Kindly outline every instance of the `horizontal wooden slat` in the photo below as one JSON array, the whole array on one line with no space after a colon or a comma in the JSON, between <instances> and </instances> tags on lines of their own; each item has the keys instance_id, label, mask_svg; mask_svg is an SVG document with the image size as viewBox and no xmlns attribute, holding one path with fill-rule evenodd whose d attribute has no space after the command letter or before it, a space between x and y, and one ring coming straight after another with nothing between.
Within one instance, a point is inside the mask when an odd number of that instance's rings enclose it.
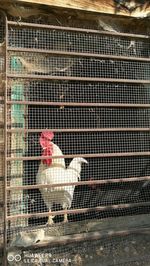
<instances>
[{"instance_id":1,"label":"horizontal wooden slat","mask_svg":"<svg viewBox=\"0 0 150 266\"><path fill-rule=\"evenodd\" d=\"M46 5L50 7L66 8L71 10L72 9L86 11L90 12L89 11L97 13L97 14L100 13L115 14L116 12L115 8L115 4L113 0L93 0L95 1L87 0L43 0L16 0L16 2L21 4L24 3L37 4ZM140 9L141 14L140 14L139 13L139 9L132 10L134 11L133 12L129 12L128 9L124 8L120 8L117 13L117 14L121 15L139 17L139 15L141 15L143 17L145 17L150 11L150 7L145 5L143 5L143 9L144 10ZM0 0L6 4L8 0ZM13 0L9 0L10 3L12 1L13 4ZM39 10L39 17L40 15L41 14Z\"/></svg>"}]
</instances>

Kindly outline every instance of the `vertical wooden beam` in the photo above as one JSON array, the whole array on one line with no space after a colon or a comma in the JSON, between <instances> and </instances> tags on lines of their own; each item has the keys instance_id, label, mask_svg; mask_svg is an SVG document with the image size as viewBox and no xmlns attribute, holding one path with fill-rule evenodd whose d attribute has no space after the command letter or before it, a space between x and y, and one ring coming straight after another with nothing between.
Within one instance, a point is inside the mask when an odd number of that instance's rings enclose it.
<instances>
[{"instance_id":1,"label":"vertical wooden beam","mask_svg":"<svg viewBox=\"0 0 150 266\"><path fill-rule=\"evenodd\" d=\"M23 104L22 106L18 104L13 104L11 107L11 128L14 129L18 127L20 128L24 128L25 126L25 107ZM25 148L24 133L13 133L10 140L11 145L10 146L11 153L11 157L17 156L18 158L22 156L25 152ZM12 176L10 183L11 186L15 185L20 186L18 185L23 185L23 162L19 161L12 161L11 164L11 168L10 166L11 171L10 175ZM14 204L10 205L10 213L14 213L16 212L22 214L24 213L25 209L24 202L23 197L24 199L24 195L22 190L17 191L19 192L14 191L16 192L11 193L11 197L10 202L16 202L17 200L17 204L13 205ZM24 84L20 81L15 82L15 81L11 83L11 100L24 100ZM18 72L16 71L23 67L22 66L16 59L13 55L11 59L10 67L12 70ZM21 219L18 224L12 224L12 221L11 223L11 227L24 226L25 226L25 220ZM16 208L17 205L17 210Z\"/></svg>"}]
</instances>

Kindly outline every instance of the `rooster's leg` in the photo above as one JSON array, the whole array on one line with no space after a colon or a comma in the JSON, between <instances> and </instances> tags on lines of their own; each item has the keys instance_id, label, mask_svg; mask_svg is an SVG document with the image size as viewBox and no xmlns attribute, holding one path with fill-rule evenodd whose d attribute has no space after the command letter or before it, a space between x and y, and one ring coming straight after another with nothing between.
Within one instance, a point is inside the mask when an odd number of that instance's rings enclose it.
<instances>
[{"instance_id":1,"label":"rooster's leg","mask_svg":"<svg viewBox=\"0 0 150 266\"><path fill-rule=\"evenodd\" d=\"M53 220L52 216L49 216L48 219L47 225L48 223L48 225L52 225L54 223Z\"/></svg>"},{"instance_id":2,"label":"rooster's leg","mask_svg":"<svg viewBox=\"0 0 150 266\"><path fill-rule=\"evenodd\" d=\"M48 225L52 225L54 223L53 220L54 216L50 216L52 215L48 216L47 226ZM51 212L51 209L48 211Z\"/></svg>"},{"instance_id":3,"label":"rooster's leg","mask_svg":"<svg viewBox=\"0 0 150 266\"><path fill-rule=\"evenodd\" d=\"M64 214L64 223L67 223L68 221L68 219L67 214Z\"/></svg>"}]
</instances>

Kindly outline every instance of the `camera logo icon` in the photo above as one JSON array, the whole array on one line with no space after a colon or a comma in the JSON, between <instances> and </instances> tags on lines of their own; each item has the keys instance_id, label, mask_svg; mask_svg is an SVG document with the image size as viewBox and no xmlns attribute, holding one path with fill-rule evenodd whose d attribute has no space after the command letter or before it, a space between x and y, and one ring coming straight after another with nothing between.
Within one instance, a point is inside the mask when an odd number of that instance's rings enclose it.
<instances>
[{"instance_id":1,"label":"camera logo icon","mask_svg":"<svg viewBox=\"0 0 150 266\"><path fill-rule=\"evenodd\" d=\"M10 262L16 261L14 262L20 262L21 260L22 259L20 254L12 255L14 254L10 254L7 256L7 260Z\"/></svg>"}]
</instances>

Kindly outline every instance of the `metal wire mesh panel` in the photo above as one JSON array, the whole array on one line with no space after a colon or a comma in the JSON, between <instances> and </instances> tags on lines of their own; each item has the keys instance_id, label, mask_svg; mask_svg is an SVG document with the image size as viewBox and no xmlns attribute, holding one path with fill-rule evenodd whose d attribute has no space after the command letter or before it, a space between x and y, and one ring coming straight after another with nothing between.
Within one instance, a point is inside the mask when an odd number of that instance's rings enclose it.
<instances>
[{"instance_id":1,"label":"metal wire mesh panel","mask_svg":"<svg viewBox=\"0 0 150 266\"><path fill-rule=\"evenodd\" d=\"M100 53L108 55L118 55L140 57L148 57L149 53L149 41L142 40L128 39L124 37L118 37L110 36L95 34L90 34L80 31L79 32L67 31L64 27L64 31L53 29L53 26L52 29L48 29L28 28L25 30L18 28L14 31L10 29L9 34L9 44L11 47L40 49L64 51L75 52L100 54Z\"/></svg>"},{"instance_id":2,"label":"metal wire mesh panel","mask_svg":"<svg viewBox=\"0 0 150 266\"><path fill-rule=\"evenodd\" d=\"M58 155L67 155L66 159L53 159L54 163L59 163L68 166L72 157L86 157L90 165L82 170L81 179L85 181L128 177L143 176L144 169L149 176L146 159L149 154L149 86L148 81L150 72L148 59L149 47L149 41L143 39L101 35L92 33L78 32L61 29L55 30L51 27L43 29L37 27L19 28L14 23L12 31L12 24L8 32L8 78L8 86L7 95L9 103L7 116L9 133L8 138L9 147L7 154L10 159L8 163L8 180L11 185L35 185L40 182L40 171L47 171L46 164L51 163L51 159L38 161L31 159L49 154L49 151L43 153L42 149L48 149L41 142L41 131L44 137L44 130L49 129L48 133L54 131L54 144L59 150ZM75 208L80 208L126 202L130 202L132 198L137 201L140 193L140 182L132 183L135 192L133 198L130 183L121 184L109 185L111 190L105 198L102 192L109 190L106 183L100 194L94 191L92 198L88 198L93 188L89 186L65 187L68 194L73 190L75 204ZM27 212L41 212L44 206L42 194L44 190L40 189L41 195L32 189L32 192L19 190L13 193L12 205L16 203L16 208L10 206L10 215ZM140 84L128 83L112 83L106 82L70 81L72 77L80 78L84 77L91 78L108 78L128 80L141 80ZM39 202L36 208L30 206L24 198L33 197L33 202ZM55 76L69 78L65 81L51 81L46 79ZM51 188L45 197L46 203L50 197ZM52 205L60 202L51 197ZM12 177L17 170L18 176L14 181ZM42 79L38 81L33 79L36 75ZM54 184L60 183L58 175ZM80 204L81 199L80 194L86 199ZM22 130L22 133L17 133L16 129ZM131 60L130 56L134 56L136 60ZM56 176L52 170L52 179ZM21 156L25 161L18 161ZM124 167L119 167L121 160ZM27 79L17 79L17 77L23 77ZM145 61L139 59L145 56ZM147 84L142 84L142 81L147 81ZM120 55L127 58L116 57ZM118 169L116 164L119 159ZM97 58L101 53L101 59ZM55 190L61 191L61 187ZM114 192L118 191L117 197ZM30 133L24 132L28 129ZM14 163L12 157L16 158ZM110 54L110 58L105 57ZM112 54L116 58L111 58ZM140 162L139 167L136 162ZM31 76L32 80L27 78ZM131 196L129 201L129 193ZM124 192L126 186L126 193Z\"/></svg>"},{"instance_id":3,"label":"metal wire mesh panel","mask_svg":"<svg viewBox=\"0 0 150 266\"><path fill-rule=\"evenodd\" d=\"M60 143L59 146L63 150L65 154L88 154L109 153L116 153L123 152L121 153L132 152L146 152L149 148L149 132L91 132L83 132L79 133L55 133L55 143ZM9 137L14 142L14 146L8 151L8 157L16 153L16 157L20 157L21 152L23 156L34 156L36 151L36 156L40 156L42 151L39 143L40 135L36 133L30 133L24 137L22 133L16 133L16 139ZM24 145L21 150L20 143L22 139L24 141ZM76 147L72 144L76 141ZM101 140L98 146L99 139Z\"/></svg>"},{"instance_id":4,"label":"metal wire mesh panel","mask_svg":"<svg viewBox=\"0 0 150 266\"><path fill-rule=\"evenodd\" d=\"M35 75L39 74L39 75L62 76L82 77L99 78L103 78L134 79L145 80L149 78L150 68L149 63L145 62L141 62L125 61L122 60L118 61L107 59L91 58L83 57L85 58L79 57L54 56L44 55L39 55L35 53L11 52L8 58L9 70L10 74L19 74L17 75L25 74L23 75L31 74ZM144 72L142 71L144 68Z\"/></svg>"},{"instance_id":5,"label":"metal wire mesh panel","mask_svg":"<svg viewBox=\"0 0 150 266\"><path fill-rule=\"evenodd\" d=\"M25 235L27 231L35 230L44 241L46 236L50 237L74 235L81 226L81 232L85 234L85 225L88 232L91 223L91 230L95 231L93 224L99 224L105 218L110 221L113 217L135 215L148 214L150 209L149 190L150 170L149 166L150 146L149 135L150 119L150 62L149 53L150 43L149 38L142 36L128 35L65 27L25 23L18 26L18 23L9 21L6 25L6 75L5 120L7 136L7 147L5 157L6 171L5 176L6 180L7 232L7 238L10 246L36 244L40 238L33 231L29 238Z\"/></svg>"},{"instance_id":6,"label":"metal wire mesh panel","mask_svg":"<svg viewBox=\"0 0 150 266\"><path fill-rule=\"evenodd\" d=\"M68 102L75 103L73 102L82 103L84 99L84 101L88 103L115 103L144 104L149 104L149 92L150 84L138 84L128 83L130 84L123 83L117 84L119 83L98 82L94 83L90 82L72 81L50 81L42 80L43 81L34 80L14 79L9 81L7 94L8 100L14 100L15 95L17 95L17 101L31 101L50 102L48 101L57 102ZM22 98L21 84L24 86L24 93ZM17 92L15 91L14 86L18 87L17 88Z\"/></svg>"}]
</instances>

